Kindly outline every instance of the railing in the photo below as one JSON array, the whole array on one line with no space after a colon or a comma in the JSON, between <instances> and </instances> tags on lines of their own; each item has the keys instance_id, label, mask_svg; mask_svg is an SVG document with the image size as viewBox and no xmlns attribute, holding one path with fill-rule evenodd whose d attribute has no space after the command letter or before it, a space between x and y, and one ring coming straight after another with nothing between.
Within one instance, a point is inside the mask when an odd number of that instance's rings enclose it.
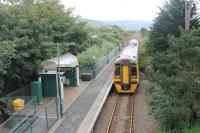
<instances>
[{"instance_id":1,"label":"railing","mask_svg":"<svg viewBox=\"0 0 200 133\"><path fill-rule=\"evenodd\" d=\"M117 55L121 52L122 48L123 45L121 43L119 46L114 49L109 53L105 56L100 59L102 60L98 61L95 65L80 66L80 74L83 73L92 73L93 77L94 77L103 69L105 65L109 63L112 59L115 59L113 58L117 56L115 55Z\"/></svg>"},{"instance_id":2,"label":"railing","mask_svg":"<svg viewBox=\"0 0 200 133\"><path fill-rule=\"evenodd\" d=\"M35 114L36 114L36 98L34 97L19 97L21 96L17 97L17 96L15 97L9 97L7 98L9 102L8 104L12 105L11 104L11 103L14 99L19 98L25 101L25 106L18 112L14 112L12 109L10 113L11 115L12 113L11 117L8 118L4 123L0 125L0 129L1 133L11 133L16 132L16 130L20 129L24 124L28 123L28 121L33 119Z\"/></svg>"},{"instance_id":3,"label":"railing","mask_svg":"<svg viewBox=\"0 0 200 133\"><path fill-rule=\"evenodd\" d=\"M100 72L106 64L107 64L113 60L111 59L116 59L113 57L117 57L115 56L117 55L121 52L122 48L122 44L120 45L116 48L114 49L100 60L100 61L95 64L95 73L92 75L94 76Z\"/></svg>"},{"instance_id":4,"label":"railing","mask_svg":"<svg viewBox=\"0 0 200 133\"><path fill-rule=\"evenodd\" d=\"M56 97L54 98L44 107L36 114L37 118L34 122L30 122L29 127L23 132L28 133L43 133L48 131L52 125L56 122L59 117L58 110L57 110L58 108L57 107L58 105Z\"/></svg>"},{"instance_id":5,"label":"railing","mask_svg":"<svg viewBox=\"0 0 200 133\"><path fill-rule=\"evenodd\" d=\"M12 92L5 96L8 96L6 97L19 96L31 96L31 86L29 85L27 85L21 88L16 90L17 91Z\"/></svg>"}]
</instances>

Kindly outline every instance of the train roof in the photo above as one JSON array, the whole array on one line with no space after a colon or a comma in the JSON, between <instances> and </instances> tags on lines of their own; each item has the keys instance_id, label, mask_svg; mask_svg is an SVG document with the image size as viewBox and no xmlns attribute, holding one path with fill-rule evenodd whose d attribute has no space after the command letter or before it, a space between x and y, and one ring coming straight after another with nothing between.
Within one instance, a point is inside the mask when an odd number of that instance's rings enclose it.
<instances>
[{"instance_id":1,"label":"train roof","mask_svg":"<svg viewBox=\"0 0 200 133\"><path fill-rule=\"evenodd\" d=\"M135 39L131 40L130 39L128 46L126 46L122 52L121 52L119 56L116 60L115 63L117 63L123 60L130 60L132 62L137 62L138 60L138 46L139 44L137 40Z\"/></svg>"},{"instance_id":2,"label":"train roof","mask_svg":"<svg viewBox=\"0 0 200 133\"><path fill-rule=\"evenodd\" d=\"M129 44L137 44L138 46L138 40L134 39L133 39L129 41Z\"/></svg>"}]
</instances>

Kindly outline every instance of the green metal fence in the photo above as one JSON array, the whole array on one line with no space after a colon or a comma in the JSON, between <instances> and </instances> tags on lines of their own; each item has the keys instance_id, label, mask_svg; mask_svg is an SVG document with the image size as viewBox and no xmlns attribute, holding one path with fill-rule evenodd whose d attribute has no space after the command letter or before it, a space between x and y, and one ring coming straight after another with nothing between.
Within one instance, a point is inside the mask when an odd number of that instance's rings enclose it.
<instances>
[{"instance_id":1,"label":"green metal fence","mask_svg":"<svg viewBox=\"0 0 200 133\"><path fill-rule=\"evenodd\" d=\"M121 51L123 47L123 46L121 43L119 46L112 50L112 51L102 58L100 59L102 60L98 61L95 65L80 66L82 65L79 66L80 70L80 74L85 73L91 73L93 76L94 78L104 67L104 66L117 57L117 56Z\"/></svg>"},{"instance_id":2,"label":"green metal fence","mask_svg":"<svg viewBox=\"0 0 200 133\"><path fill-rule=\"evenodd\" d=\"M94 69L95 69L94 72L96 73L93 73L93 76L97 76L95 75L97 74L103 69L105 65L109 63L116 58L119 53L121 52L122 48L122 44L120 45L114 49L100 60L100 61L96 63Z\"/></svg>"},{"instance_id":3,"label":"green metal fence","mask_svg":"<svg viewBox=\"0 0 200 133\"><path fill-rule=\"evenodd\" d=\"M58 106L57 99L56 97L51 100L47 105L41 108L41 110L37 111L36 110L36 98L34 97L30 100L29 100L21 111L17 112L13 112L9 119L7 119L4 123L0 125L0 132L3 133L43 133L48 131L53 124L57 121L59 117L58 110ZM22 97L17 97L26 101L28 101L28 98ZM10 99L16 99L14 98L9 98L10 100L8 101L13 101Z\"/></svg>"},{"instance_id":4,"label":"green metal fence","mask_svg":"<svg viewBox=\"0 0 200 133\"><path fill-rule=\"evenodd\" d=\"M59 118L58 109L58 102L56 97L47 98L45 104L46 102L48 103L44 106L45 105L40 105L38 106L36 103L36 98L35 96L31 96L31 87L32 86L28 85L24 87L13 92L8 94L6 97L6 102L8 113L10 117L3 123L0 126L0 133L24 133L22 132L29 133L43 133L47 131L57 120ZM24 102L25 106L18 112L14 112L13 105L12 101L16 99L20 99L25 101ZM38 112L36 105L40 108Z\"/></svg>"},{"instance_id":5,"label":"green metal fence","mask_svg":"<svg viewBox=\"0 0 200 133\"><path fill-rule=\"evenodd\" d=\"M27 133L42 133L47 132L50 128L55 123L59 117L58 110L58 106L57 99L56 97L54 98L44 107L36 114L37 118L34 122L32 122L28 128L23 132Z\"/></svg>"},{"instance_id":6,"label":"green metal fence","mask_svg":"<svg viewBox=\"0 0 200 133\"><path fill-rule=\"evenodd\" d=\"M7 97L18 96L31 96L31 86L29 85L27 85L19 89L17 89L17 90L6 95Z\"/></svg>"},{"instance_id":7,"label":"green metal fence","mask_svg":"<svg viewBox=\"0 0 200 133\"><path fill-rule=\"evenodd\" d=\"M6 97L8 106L10 106L12 105L12 101L16 99L16 98L20 98L20 99L24 100L25 104L25 106L18 112L14 112L13 109L7 110L10 111L10 116L4 123L0 125L0 129L1 133L15 133L19 131L17 130L22 130L22 126L23 128L25 124L26 126L28 122L33 120L36 113L36 98L34 97L23 97L17 96L19 97Z\"/></svg>"}]
</instances>

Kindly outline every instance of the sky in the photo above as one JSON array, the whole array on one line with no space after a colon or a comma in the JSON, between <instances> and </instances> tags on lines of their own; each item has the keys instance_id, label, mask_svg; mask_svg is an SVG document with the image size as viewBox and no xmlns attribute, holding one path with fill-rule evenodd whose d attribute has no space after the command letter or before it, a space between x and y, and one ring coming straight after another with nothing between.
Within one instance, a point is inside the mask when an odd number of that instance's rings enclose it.
<instances>
[{"instance_id":1,"label":"sky","mask_svg":"<svg viewBox=\"0 0 200 133\"><path fill-rule=\"evenodd\" d=\"M83 18L85 18L97 20L152 20L156 17L158 12L159 12L159 8L157 7L162 6L162 5L165 0L62 0L62 4L64 4L66 8L73 7L75 8L73 14L76 15L74 16L79 15Z\"/></svg>"}]
</instances>

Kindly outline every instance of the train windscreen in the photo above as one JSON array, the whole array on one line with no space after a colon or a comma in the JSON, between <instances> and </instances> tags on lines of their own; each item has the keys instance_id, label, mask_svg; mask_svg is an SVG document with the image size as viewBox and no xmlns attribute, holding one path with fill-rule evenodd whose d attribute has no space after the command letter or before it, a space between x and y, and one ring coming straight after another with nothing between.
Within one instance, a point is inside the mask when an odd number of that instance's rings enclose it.
<instances>
[{"instance_id":1,"label":"train windscreen","mask_svg":"<svg viewBox=\"0 0 200 133\"><path fill-rule=\"evenodd\" d=\"M133 76L137 76L137 70L135 65L131 65L131 75Z\"/></svg>"},{"instance_id":2,"label":"train windscreen","mask_svg":"<svg viewBox=\"0 0 200 133\"><path fill-rule=\"evenodd\" d=\"M116 76L120 76L120 68L121 67L117 66L115 68L115 74Z\"/></svg>"}]
</instances>

